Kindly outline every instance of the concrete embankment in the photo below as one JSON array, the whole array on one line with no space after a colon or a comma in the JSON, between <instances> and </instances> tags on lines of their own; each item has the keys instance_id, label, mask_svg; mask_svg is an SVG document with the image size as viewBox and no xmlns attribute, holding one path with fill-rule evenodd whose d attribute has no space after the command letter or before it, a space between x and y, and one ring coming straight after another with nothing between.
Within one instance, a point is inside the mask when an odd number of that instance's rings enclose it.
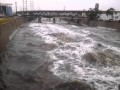
<instances>
[{"instance_id":1,"label":"concrete embankment","mask_svg":"<svg viewBox=\"0 0 120 90\"><path fill-rule=\"evenodd\" d=\"M9 38L12 33L22 24L28 20L24 18L14 18L10 20L10 21L0 24L0 52L4 50L6 46L9 41Z\"/></svg>"},{"instance_id":2,"label":"concrete embankment","mask_svg":"<svg viewBox=\"0 0 120 90\"><path fill-rule=\"evenodd\" d=\"M22 24L28 21L28 19L26 18L13 18L9 20L8 21L1 24L0 25L0 90L5 90L6 86L4 83L2 76L3 78L2 72L3 68L1 68L2 66L2 60L4 59L1 59L5 56L4 55L3 51L5 50L8 43L10 39L10 35L11 36L14 31L15 33L15 29L16 31L18 27L19 28L21 25Z\"/></svg>"},{"instance_id":3,"label":"concrete embankment","mask_svg":"<svg viewBox=\"0 0 120 90\"><path fill-rule=\"evenodd\" d=\"M116 29L116 30L120 31L120 22L116 21L102 21L94 20L96 21L92 20L90 21L86 18L85 18L81 20L80 24L83 25L83 24L93 27L98 27L99 26L109 28Z\"/></svg>"},{"instance_id":4,"label":"concrete embankment","mask_svg":"<svg viewBox=\"0 0 120 90\"><path fill-rule=\"evenodd\" d=\"M107 21L93 20L88 20L88 18L85 18L81 19L74 19L69 21L77 24L79 25L83 25L87 26L85 25L92 27L99 27L97 26L103 27L115 29L119 31L120 31L120 22L118 21ZM67 20L66 20L66 21L70 22Z\"/></svg>"}]
</instances>

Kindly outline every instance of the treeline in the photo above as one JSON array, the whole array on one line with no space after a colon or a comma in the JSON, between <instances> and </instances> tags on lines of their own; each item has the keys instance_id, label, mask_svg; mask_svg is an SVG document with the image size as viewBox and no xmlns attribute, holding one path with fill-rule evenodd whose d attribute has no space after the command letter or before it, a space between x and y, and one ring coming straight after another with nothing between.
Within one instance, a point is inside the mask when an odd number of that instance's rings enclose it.
<instances>
[{"instance_id":1,"label":"treeline","mask_svg":"<svg viewBox=\"0 0 120 90\"><path fill-rule=\"evenodd\" d=\"M100 19L102 12L101 10L98 10L90 8L88 11L87 16L89 19L90 20L96 20ZM113 15L118 13L117 10L116 12L114 8L109 8L106 12L107 17L111 16L109 17L112 17L108 19L110 20L114 20L114 17L117 21L118 17L118 16L113 17L115 16Z\"/></svg>"}]
</instances>

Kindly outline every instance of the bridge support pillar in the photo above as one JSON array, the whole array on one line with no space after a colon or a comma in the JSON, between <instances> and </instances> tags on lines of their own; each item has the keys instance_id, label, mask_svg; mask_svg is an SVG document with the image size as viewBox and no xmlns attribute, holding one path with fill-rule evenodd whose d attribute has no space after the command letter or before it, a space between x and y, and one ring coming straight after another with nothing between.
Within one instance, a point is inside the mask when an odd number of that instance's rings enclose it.
<instances>
[{"instance_id":1,"label":"bridge support pillar","mask_svg":"<svg viewBox=\"0 0 120 90\"><path fill-rule=\"evenodd\" d=\"M61 17L59 20L61 21Z\"/></svg>"},{"instance_id":2,"label":"bridge support pillar","mask_svg":"<svg viewBox=\"0 0 120 90\"><path fill-rule=\"evenodd\" d=\"M53 23L56 23L56 20L54 16L53 19Z\"/></svg>"},{"instance_id":3,"label":"bridge support pillar","mask_svg":"<svg viewBox=\"0 0 120 90\"><path fill-rule=\"evenodd\" d=\"M80 19L77 19L77 24L80 24Z\"/></svg>"},{"instance_id":4,"label":"bridge support pillar","mask_svg":"<svg viewBox=\"0 0 120 90\"><path fill-rule=\"evenodd\" d=\"M71 17L71 22L73 22L73 17Z\"/></svg>"},{"instance_id":5,"label":"bridge support pillar","mask_svg":"<svg viewBox=\"0 0 120 90\"><path fill-rule=\"evenodd\" d=\"M41 21L41 17L39 17L38 20L39 23L43 23Z\"/></svg>"},{"instance_id":6,"label":"bridge support pillar","mask_svg":"<svg viewBox=\"0 0 120 90\"><path fill-rule=\"evenodd\" d=\"M66 19L68 20L68 24L70 24L71 20L70 18Z\"/></svg>"},{"instance_id":7,"label":"bridge support pillar","mask_svg":"<svg viewBox=\"0 0 120 90\"><path fill-rule=\"evenodd\" d=\"M51 21L51 18L49 18L49 21Z\"/></svg>"}]
</instances>

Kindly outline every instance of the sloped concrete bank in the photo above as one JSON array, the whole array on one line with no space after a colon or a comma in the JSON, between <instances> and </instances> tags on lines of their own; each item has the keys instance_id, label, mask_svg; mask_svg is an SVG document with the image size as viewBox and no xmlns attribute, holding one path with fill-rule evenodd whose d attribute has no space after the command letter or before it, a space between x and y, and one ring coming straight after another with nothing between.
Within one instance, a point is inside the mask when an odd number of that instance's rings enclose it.
<instances>
[{"instance_id":1,"label":"sloped concrete bank","mask_svg":"<svg viewBox=\"0 0 120 90\"><path fill-rule=\"evenodd\" d=\"M1 24L0 25L0 90L5 90L6 87L3 80L2 79L3 75L2 77L2 71L4 71L3 68L4 70L3 66L4 67L2 64L3 59L4 55L5 52L4 52L8 43L10 39L10 35L11 36L14 31L15 33L15 29L16 30L24 23L28 21L28 19L26 18L14 18L9 21L5 23Z\"/></svg>"},{"instance_id":2,"label":"sloped concrete bank","mask_svg":"<svg viewBox=\"0 0 120 90\"><path fill-rule=\"evenodd\" d=\"M9 42L9 38L12 33L19 27L21 27L19 26L25 22L27 22L27 18L14 18L8 22L1 24L0 25L0 52L2 52L5 48L8 42Z\"/></svg>"}]
</instances>

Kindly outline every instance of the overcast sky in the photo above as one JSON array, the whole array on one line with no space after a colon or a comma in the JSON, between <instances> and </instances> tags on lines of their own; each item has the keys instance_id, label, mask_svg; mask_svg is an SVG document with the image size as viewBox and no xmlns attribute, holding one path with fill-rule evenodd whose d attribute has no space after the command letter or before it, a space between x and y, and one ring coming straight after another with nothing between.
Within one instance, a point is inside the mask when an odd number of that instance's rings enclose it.
<instances>
[{"instance_id":1,"label":"overcast sky","mask_svg":"<svg viewBox=\"0 0 120 90\"><path fill-rule=\"evenodd\" d=\"M95 7L95 3L99 3L100 7L98 8L101 10L106 10L111 7L115 8L115 9L120 11L120 0L27 0L28 2L28 7L29 11L31 9L30 6L30 2L33 2L34 4L34 8L32 5L32 9L39 10L63 10L65 8L67 10L81 10L85 9L88 10L89 8L93 8ZM12 3L13 10L15 10L15 2L17 2L18 10L22 10L23 8L23 4L22 6L23 0L0 0L0 3L6 3L4 2L8 3Z\"/></svg>"}]
</instances>

